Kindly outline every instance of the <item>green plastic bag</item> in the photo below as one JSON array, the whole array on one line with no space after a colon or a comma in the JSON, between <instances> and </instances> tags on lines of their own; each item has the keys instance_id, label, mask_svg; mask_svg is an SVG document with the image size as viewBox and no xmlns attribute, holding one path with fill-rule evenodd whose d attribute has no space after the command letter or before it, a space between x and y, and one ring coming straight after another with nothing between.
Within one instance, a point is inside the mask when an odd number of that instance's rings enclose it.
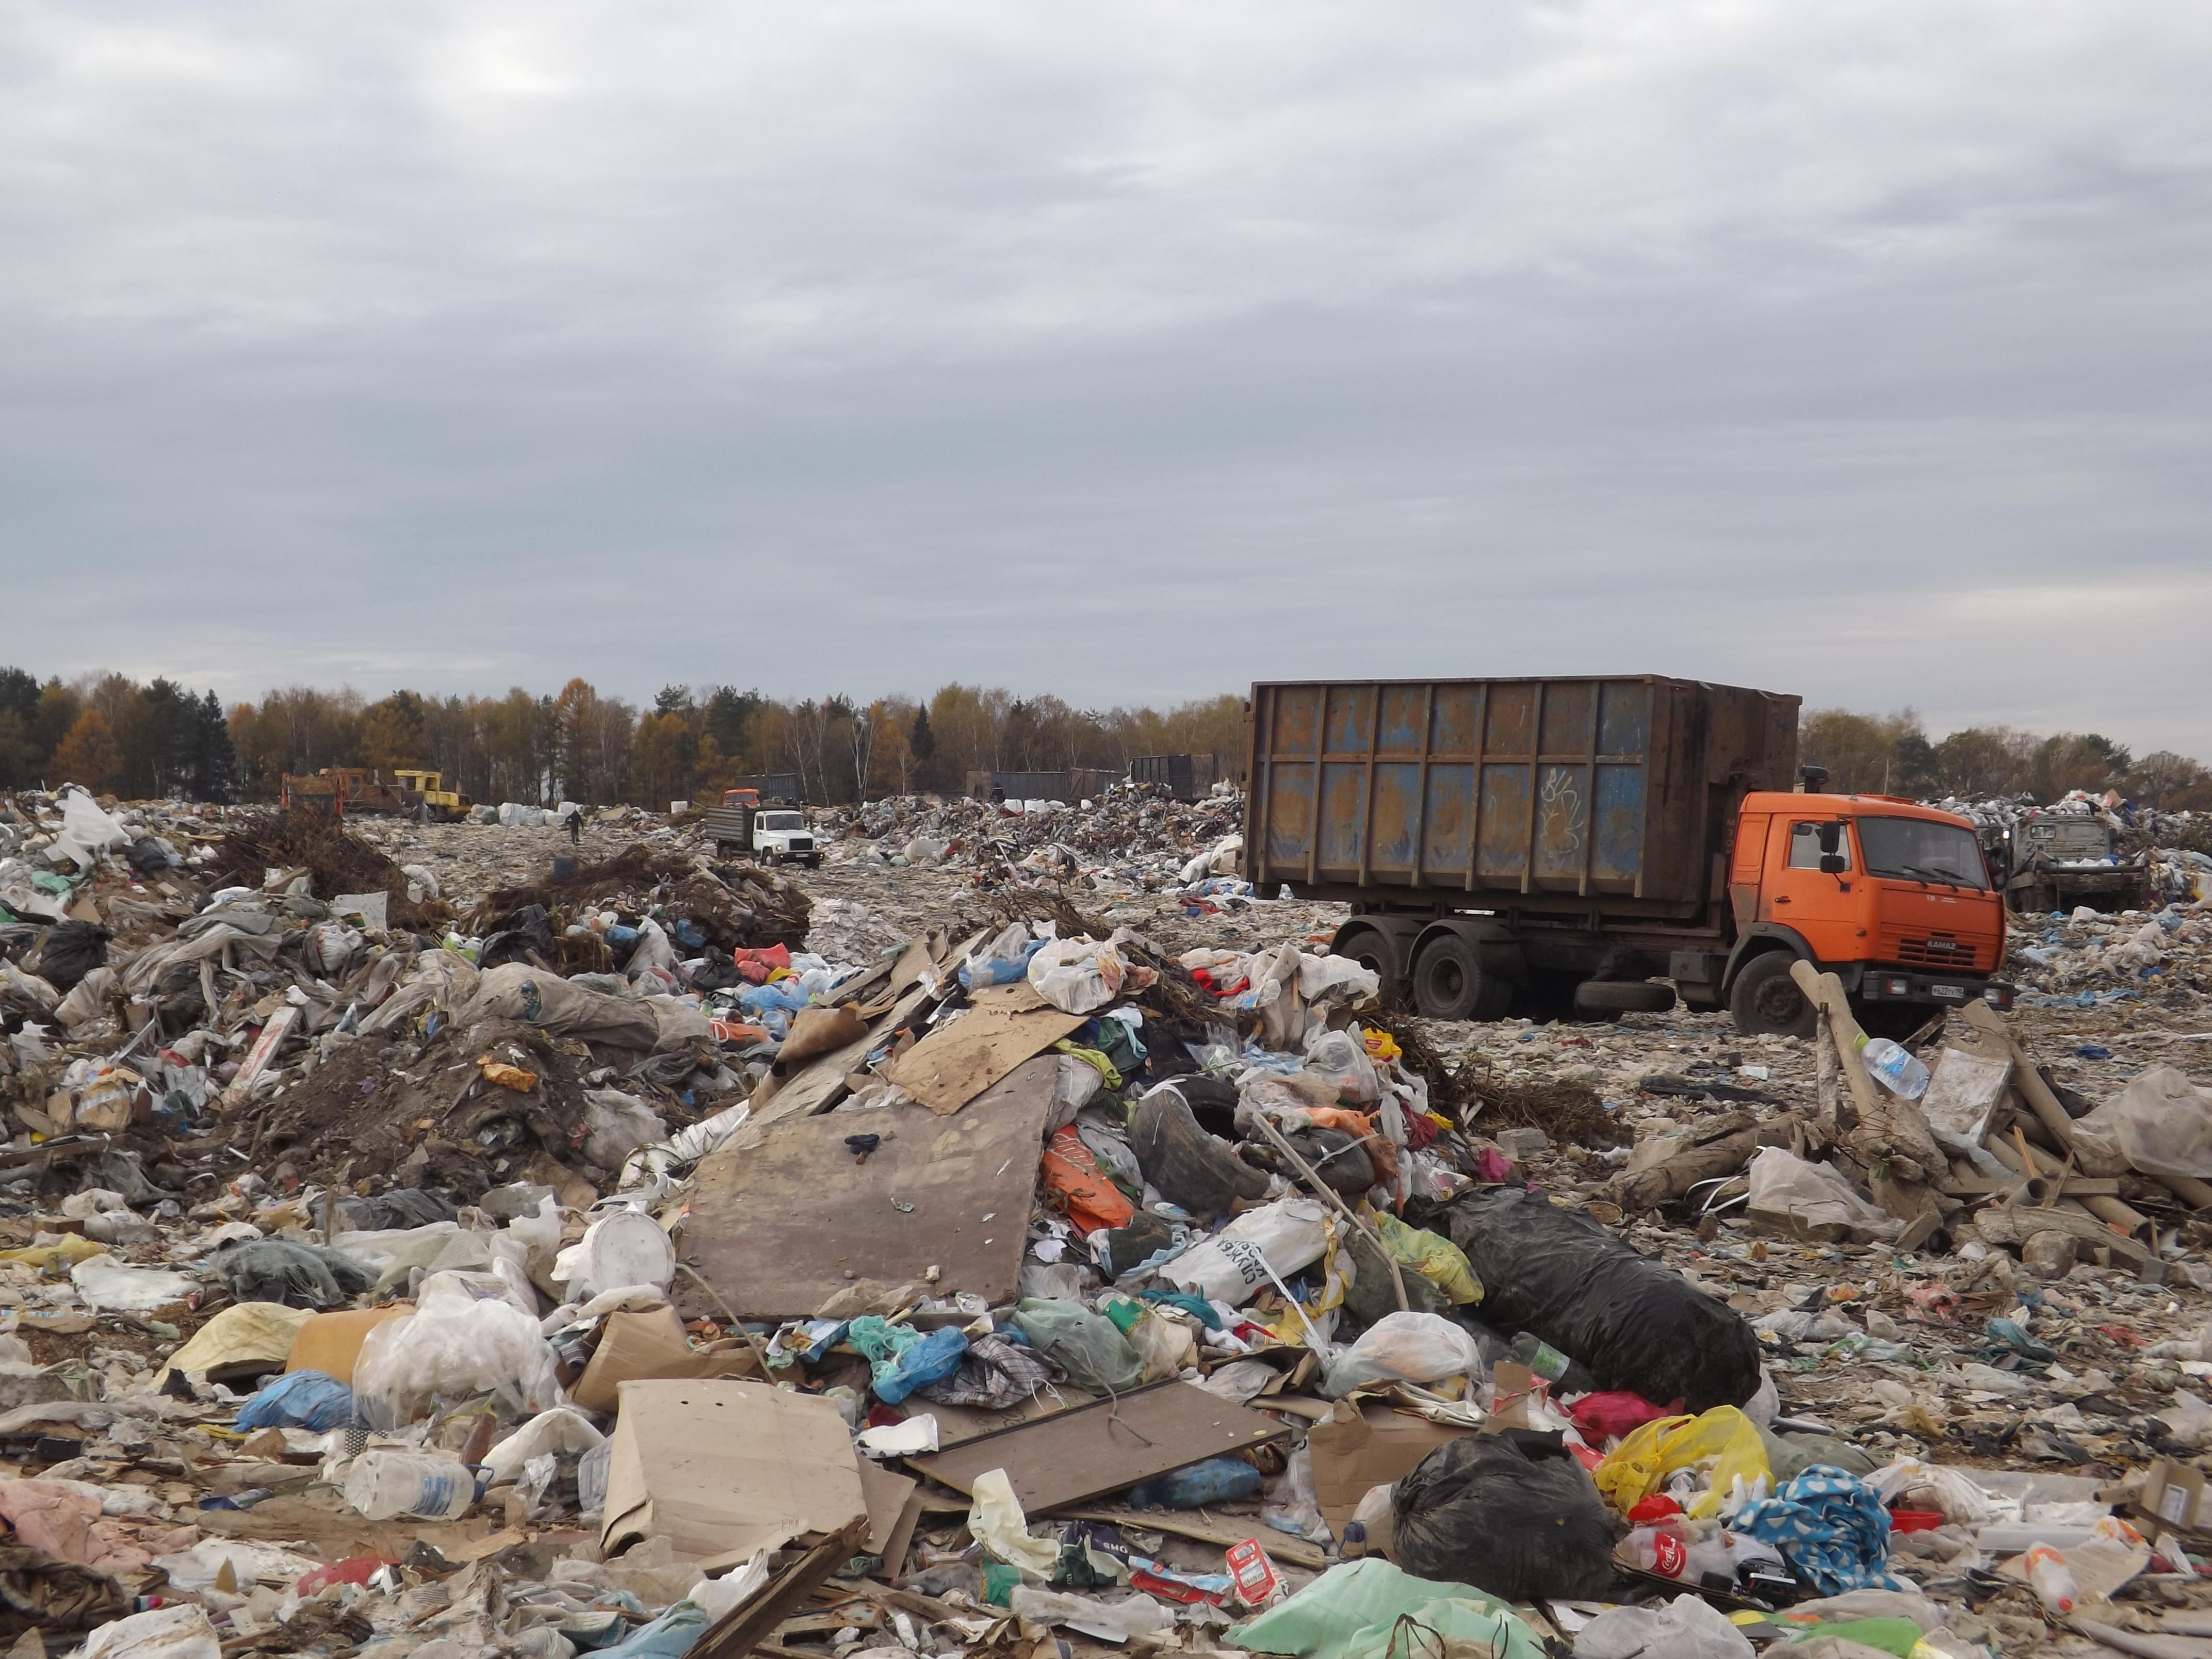
<instances>
[{"instance_id":1,"label":"green plastic bag","mask_svg":"<svg viewBox=\"0 0 2212 1659\"><path fill-rule=\"evenodd\" d=\"M1076 1303L1060 1300L1030 1298L1021 1301L1013 1317L1015 1325L1035 1348L1061 1367L1075 1385L1094 1392L1121 1394L1139 1386L1144 1363L1113 1322Z\"/></svg>"},{"instance_id":2,"label":"green plastic bag","mask_svg":"<svg viewBox=\"0 0 2212 1659\"><path fill-rule=\"evenodd\" d=\"M1419 1651L1407 1652L1407 1618L1416 1637L1432 1630L1447 1640L1469 1643L1497 1659L1546 1659L1542 1644L1506 1604L1469 1585L1442 1583L1414 1577L1376 1557L1333 1567L1295 1595L1261 1613L1227 1638L1231 1644L1254 1652L1296 1656L1300 1659L1420 1659ZM1423 1640L1418 1645L1433 1654L1438 1645Z\"/></svg>"}]
</instances>

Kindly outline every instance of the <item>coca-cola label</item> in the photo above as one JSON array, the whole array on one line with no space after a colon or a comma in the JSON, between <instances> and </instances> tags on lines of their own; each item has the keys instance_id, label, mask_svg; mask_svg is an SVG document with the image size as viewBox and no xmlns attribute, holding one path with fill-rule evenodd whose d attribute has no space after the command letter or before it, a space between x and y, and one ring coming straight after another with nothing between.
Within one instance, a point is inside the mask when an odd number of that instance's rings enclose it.
<instances>
[{"instance_id":1,"label":"coca-cola label","mask_svg":"<svg viewBox=\"0 0 2212 1659\"><path fill-rule=\"evenodd\" d=\"M1654 1571L1662 1576L1679 1578L1686 1565L1686 1550L1682 1540L1670 1534L1662 1533L1654 1537Z\"/></svg>"}]
</instances>

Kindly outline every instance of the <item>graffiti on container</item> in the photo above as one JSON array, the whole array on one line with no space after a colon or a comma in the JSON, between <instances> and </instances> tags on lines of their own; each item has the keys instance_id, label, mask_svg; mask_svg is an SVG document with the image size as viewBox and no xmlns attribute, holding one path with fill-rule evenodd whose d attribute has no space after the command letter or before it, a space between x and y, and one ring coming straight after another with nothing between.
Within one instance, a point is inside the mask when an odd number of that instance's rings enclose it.
<instances>
[{"instance_id":1,"label":"graffiti on container","mask_svg":"<svg viewBox=\"0 0 2212 1659\"><path fill-rule=\"evenodd\" d=\"M1547 771L1540 791L1541 806L1540 840L1542 844L1569 853L1579 853L1586 819L1586 804L1577 784L1577 778L1572 769L1559 767Z\"/></svg>"}]
</instances>

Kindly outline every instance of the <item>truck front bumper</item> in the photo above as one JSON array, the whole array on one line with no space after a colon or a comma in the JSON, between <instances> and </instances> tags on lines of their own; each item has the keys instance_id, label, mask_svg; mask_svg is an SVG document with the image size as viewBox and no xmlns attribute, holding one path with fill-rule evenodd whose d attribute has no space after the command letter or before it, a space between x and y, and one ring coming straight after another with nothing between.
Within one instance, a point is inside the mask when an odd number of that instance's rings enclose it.
<instances>
[{"instance_id":1,"label":"truck front bumper","mask_svg":"<svg viewBox=\"0 0 2212 1659\"><path fill-rule=\"evenodd\" d=\"M1918 970L1861 963L1835 969L1846 991L1863 1001L1900 1003L1960 1007L1978 1000L2002 1012L2014 1006L2014 988L2009 982L1972 975L1931 974Z\"/></svg>"}]
</instances>

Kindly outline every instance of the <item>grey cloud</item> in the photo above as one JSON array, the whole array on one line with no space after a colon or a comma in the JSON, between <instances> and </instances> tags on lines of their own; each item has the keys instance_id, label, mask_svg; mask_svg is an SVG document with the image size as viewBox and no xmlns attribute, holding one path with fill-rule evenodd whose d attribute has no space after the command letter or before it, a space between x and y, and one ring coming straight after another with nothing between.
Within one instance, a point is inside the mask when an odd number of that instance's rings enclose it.
<instances>
[{"instance_id":1,"label":"grey cloud","mask_svg":"<svg viewBox=\"0 0 2212 1659\"><path fill-rule=\"evenodd\" d=\"M2150 6L1590 5L1174 8L558 6L14 8L0 34L0 550L9 583L0 658L63 672L112 665L246 695L293 680L493 690L583 674L634 697L670 679L866 693L977 678L1096 702L1195 696L1280 674L1630 669L1700 674L1929 719L2094 728L2212 757L2199 645L2212 587L2207 552L2207 23Z\"/></svg>"}]
</instances>

